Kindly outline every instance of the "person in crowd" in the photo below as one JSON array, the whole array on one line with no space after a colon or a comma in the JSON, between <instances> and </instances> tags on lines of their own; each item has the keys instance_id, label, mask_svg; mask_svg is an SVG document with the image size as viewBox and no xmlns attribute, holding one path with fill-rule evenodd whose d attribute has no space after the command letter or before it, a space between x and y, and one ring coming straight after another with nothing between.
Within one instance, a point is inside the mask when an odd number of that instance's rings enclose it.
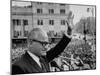
<instances>
[{"instance_id":1,"label":"person in crowd","mask_svg":"<svg viewBox=\"0 0 100 75\"><path fill-rule=\"evenodd\" d=\"M45 46L49 44L48 37L46 33L46 32L39 28L35 28L29 33L28 37L27 42L28 40L28 48L26 52L25 51L25 55L24 53L21 58L14 63L12 65L12 73L13 75L16 74L24 74L35 73L39 73L50 72L50 66L49 68L50 64L49 63L62 52L63 52L65 48L71 40L71 36L66 34L67 33L63 34L63 37L62 38L56 46L47 51L47 46ZM69 32L70 35L71 31L71 29ZM68 29L69 31L69 28Z\"/></svg>"},{"instance_id":2,"label":"person in crowd","mask_svg":"<svg viewBox=\"0 0 100 75\"><path fill-rule=\"evenodd\" d=\"M82 69L84 65L84 64L80 57L78 56L76 57L76 61L77 63L76 64L79 68L81 71Z\"/></svg>"},{"instance_id":3,"label":"person in crowd","mask_svg":"<svg viewBox=\"0 0 100 75\"><path fill-rule=\"evenodd\" d=\"M57 58L54 59L54 60L50 62L51 66L51 71L56 72L60 71L64 71L62 67L61 66L62 64L61 59Z\"/></svg>"},{"instance_id":4,"label":"person in crowd","mask_svg":"<svg viewBox=\"0 0 100 75\"><path fill-rule=\"evenodd\" d=\"M72 54L71 55L71 59L70 57L71 61L71 65L74 71L75 70L79 70L79 67L75 64L79 64L79 63L74 56L76 55Z\"/></svg>"},{"instance_id":5,"label":"person in crowd","mask_svg":"<svg viewBox=\"0 0 100 75\"><path fill-rule=\"evenodd\" d=\"M69 71L71 66L67 61L63 59L62 61L63 65L62 63L63 69L65 71Z\"/></svg>"}]
</instances>

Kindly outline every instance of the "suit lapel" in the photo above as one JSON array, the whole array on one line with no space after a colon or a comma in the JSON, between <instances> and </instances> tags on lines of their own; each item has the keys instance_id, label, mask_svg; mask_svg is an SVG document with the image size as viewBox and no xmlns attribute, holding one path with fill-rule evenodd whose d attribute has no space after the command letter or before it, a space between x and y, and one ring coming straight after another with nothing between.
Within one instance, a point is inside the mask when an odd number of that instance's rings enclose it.
<instances>
[{"instance_id":1,"label":"suit lapel","mask_svg":"<svg viewBox=\"0 0 100 75\"><path fill-rule=\"evenodd\" d=\"M32 66L29 66L33 69L34 68L35 69L39 72L43 72L41 68L33 58L32 60L32 57L26 52L24 56L26 61Z\"/></svg>"},{"instance_id":2,"label":"suit lapel","mask_svg":"<svg viewBox=\"0 0 100 75\"><path fill-rule=\"evenodd\" d=\"M42 63L43 63L45 67L47 72L49 72L50 71L48 62L46 61L46 57L41 57L42 59Z\"/></svg>"}]
</instances>

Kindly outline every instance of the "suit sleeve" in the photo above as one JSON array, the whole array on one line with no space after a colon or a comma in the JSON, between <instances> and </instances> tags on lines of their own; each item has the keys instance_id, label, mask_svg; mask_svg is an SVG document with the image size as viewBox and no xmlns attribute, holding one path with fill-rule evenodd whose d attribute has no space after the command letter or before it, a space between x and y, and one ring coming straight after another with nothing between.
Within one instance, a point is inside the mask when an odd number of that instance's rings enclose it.
<instances>
[{"instance_id":1,"label":"suit sleeve","mask_svg":"<svg viewBox=\"0 0 100 75\"><path fill-rule=\"evenodd\" d=\"M63 52L66 47L71 40L72 39L66 36L64 34L63 37L57 45L53 48L47 52L47 56L46 57L48 61L49 62L59 55L62 51Z\"/></svg>"},{"instance_id":2,"label":"suit sleeve","mask_svg":"<svg viewBox=\"0 0 100 75\"><path fill-rule=\"evenodd\" d=\"M25 73L24 72L19 66L15 65L13 65L12 68L12 75L21 74Z\"/></svg>"}]
</instances>

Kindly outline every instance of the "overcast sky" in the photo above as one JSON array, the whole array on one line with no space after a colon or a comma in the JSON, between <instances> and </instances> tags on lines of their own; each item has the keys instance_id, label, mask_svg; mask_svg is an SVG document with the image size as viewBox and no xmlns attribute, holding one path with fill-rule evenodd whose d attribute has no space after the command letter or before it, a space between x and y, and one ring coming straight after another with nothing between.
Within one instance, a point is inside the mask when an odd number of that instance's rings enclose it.
<instances>
[{"instance_id":1,"label":"overcast sky","mask_svg":"<svg viewBox=\"0 0 100 75\"><path fill-rule=\"evenodd\" d=\"M94 6L83 6L83 5L70 5L70 9L73 13L74 14L74 19L73 22L74 22L74 24L77 23L80 20L81 17L89 17L89 16L95 16L94 14L95 14L95 7ZM89 12L87 12L87 8L90 8ZM92 12L92 11L94 11ZM93 13L93 14L92 14Z\"/></svg>"},{"instance_id":2,"label":"overcast sky","mask_svg":"<svg viewBox=\"0 0 100 75\"><path fill-rule=\"evenodd\" d=\"M95 7L91 6L77 5L70 5L70 10L73 12L74 16L73 23L76 24L80 19L82 17L94 16L91 11L92 11L92 8L94 8L93 11L94 9L93 13L95 14L94 10L95 12ZM13 7L14 5L19 6L24 6L31 5L31 2L17 2L13 1L12 3ZM87 8L91 8L89 12L87 12Z\"/></svg>"}]
</instances>

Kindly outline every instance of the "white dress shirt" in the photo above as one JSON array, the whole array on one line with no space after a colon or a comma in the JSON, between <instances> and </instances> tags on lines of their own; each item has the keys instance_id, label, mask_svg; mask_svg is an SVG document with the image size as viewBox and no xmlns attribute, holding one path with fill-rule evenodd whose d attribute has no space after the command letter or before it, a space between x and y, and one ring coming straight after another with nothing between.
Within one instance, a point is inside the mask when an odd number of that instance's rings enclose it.
<instances>
[{"instance_id":1,"label":"white dress shirt","mask_svg":"<svg viewBox=\"0 0 100 75\"><path fill-rule=\"evenodd\" d=\"M27 51L32 58L32 59L36 61L36 62L41 68L40 60L39 62L39 57L38 57L34 54L29 51Z\"/></svg>"}]
</instances>

